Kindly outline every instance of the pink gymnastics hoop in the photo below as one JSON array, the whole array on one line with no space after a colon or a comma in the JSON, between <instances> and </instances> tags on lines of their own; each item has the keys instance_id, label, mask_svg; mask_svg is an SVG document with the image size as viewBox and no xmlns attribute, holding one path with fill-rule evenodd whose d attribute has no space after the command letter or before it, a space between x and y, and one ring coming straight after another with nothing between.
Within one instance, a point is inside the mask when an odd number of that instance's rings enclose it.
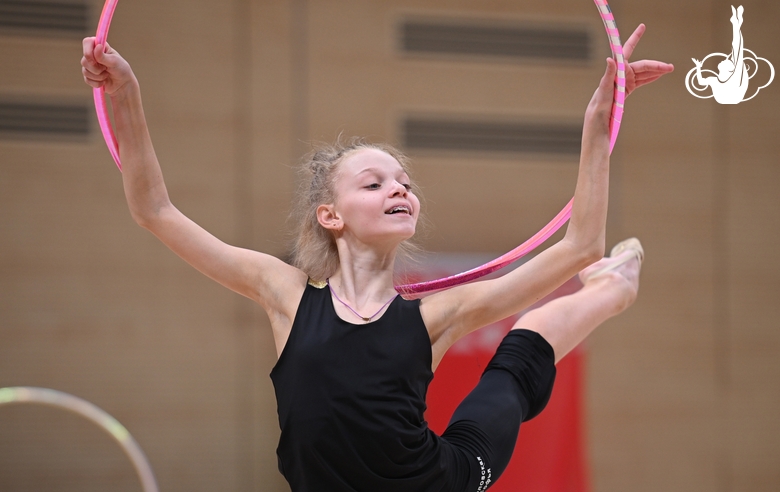
<instances>
[{"instance_id":1,"label":"pink gymnastics hoop","mask_svg":"<svg viewBox=\"0 0 780 492\"><path fill-rule=\"evenodd\" d=\"M122 170L117 140L109 118L105 97L104 88L93 88L93 96L98 120L101 131L110 153L120 171ZM110 25L118 0L107 0L103 8L99 21L96 34L96 45L105 45L107 38Z\"/></svg>"},{"instance_id":2,"label":"pink gymnastics hoop","mask_svg":"<svg viewBox=\"0 0 780 492\"><path fill-rule=\"evenodd\" d=\"M435 280L417 283L401 285L395 287L399 294L406 298L416 297L424 293L428 293L449 288L475 280L507 266L523 257L538 247L558 230L571 217L573 197L556 216L536 234L516 248L490 262L459 274ZM617 63L616 90L614 94L610 124L610 155L614 147L621 124L626 94L625 65L623 50L614 16L606 0L594 0L604 24L608 36L613 57Z\"/></svg>"},{"instance_id":3,"label":"pink gymnastics hoop","mask_svg":"<svg viewBox=\"0 0 780 492\"><path fill-rule=\"evenodd\" d=\"M488 263L453 276L430 281L396 286L397 292L407 298L422 294L452 287L480 278L504 267L520 259L538 247L558 230L570 219L573 202L573 197L556 216L536 234L516 248ZM614 17L606 0L594 0L603 22L608 36L613 57L617 63L616 90L614 95L610 125L610 155L614 147L621 124L626 94L625 60L617 26ZM103 137L118 168L122 170L117 141L108 115L103 88L95 88L93 92L97 115ZM118 0L106 0L99 22L96 35L96 44L105 44L111 22Z\"/></svg>"}]
</instances>

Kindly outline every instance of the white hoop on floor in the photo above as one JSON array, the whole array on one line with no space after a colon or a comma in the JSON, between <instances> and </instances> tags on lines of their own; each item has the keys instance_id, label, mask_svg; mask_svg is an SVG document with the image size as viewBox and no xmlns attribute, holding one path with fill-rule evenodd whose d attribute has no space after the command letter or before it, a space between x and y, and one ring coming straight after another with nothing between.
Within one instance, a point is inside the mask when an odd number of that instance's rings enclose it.
<instances>
[{"instance_id":1,"label":"white hoop on floor","mask_svg":"<svg viewBox=\"0 0 780 492\"><path fill-rule=\"evenodd\" d=\"M131 461L141 481L144 492L158 492L158 488L150 465L140 447L124 426L110 415L92 403L64 392L45 388L27 387L8 387L0 389L0 406L9 404L28 403L38 403L71 411L84 417L99 426L114 438Z\"/></svg>"}]
</instances>

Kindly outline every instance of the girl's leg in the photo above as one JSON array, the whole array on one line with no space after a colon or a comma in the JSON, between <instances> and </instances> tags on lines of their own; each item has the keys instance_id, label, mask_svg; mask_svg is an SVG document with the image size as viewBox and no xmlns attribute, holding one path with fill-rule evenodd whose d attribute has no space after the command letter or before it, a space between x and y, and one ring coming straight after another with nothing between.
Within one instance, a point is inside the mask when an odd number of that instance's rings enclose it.
<instances>
[{"instance_id":1,"label":"girl's leg","mask_svg":"<svg viewBox=\"0 0 780 492\"><path fill-rule=\"evenodd\" d=\"M510 332L501 343L477 385L457 407L442 438L452 444L464 454L471 467L468 492L481 492L498 479L506 468L512 456L522 422L533 418L544 408L550 396L555 376L554 356L553 349L539 334L528 330L517 329Z\"/></svg>"},{"instance_id":2,"label":"girl's leg","mask_svg":"<svg viewBox=\"0 0 780 492\"><path fill-rule=\"evenodd\" d=\"M579 343L602 322L626 309L636 299L640 264L636 250L629 250L610 258L606 258L579 273L585 284L581 290L571 295L556 299L522 316L513 329L502 342L475 389L459 405L442 437L472 457L478 468L472 474L471 489L482 492L499 477L509 463L522 422L534 417L544 408L550 396L555 375L554 364ZM626 254L635 256L627 260Z\"/></svg>"},{"instance_id":3,"label":"girl's leg","mask_svg":"<svg viewBox=\"0 0 780 492\"><path fill-rule=\"evenodd\" d=\"M615 256L603 259L582 271L580 277L584 284L582 289L573 294L555 299L542 306L523 315L515 324L513 329L527 329L538 333L553 347L556 363L586 338L595 328L608 319L622 312L634 302L638 293L640 264L636 250L627 250ZM612 265L617 265L614 269L603 271ZM626 255L633 257L626 261Z\"/></svg>"}]
</instances>

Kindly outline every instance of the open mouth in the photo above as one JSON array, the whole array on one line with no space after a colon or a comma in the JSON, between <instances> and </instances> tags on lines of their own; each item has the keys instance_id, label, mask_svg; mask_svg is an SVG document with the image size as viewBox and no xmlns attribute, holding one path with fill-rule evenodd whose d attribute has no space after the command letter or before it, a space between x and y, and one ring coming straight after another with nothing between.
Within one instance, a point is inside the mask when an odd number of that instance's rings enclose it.
<instances>
[{"instance_id":1,"label":"open mouth","mask_svg":"<svg viewBox=\"0 0 780 492\"><path fill-rule=\"evenodd\" d=\"M389 214L404 214L411 215L411 211L408 207L404 206L396 206L384 213Z\"/></svg>"}]
</instances>

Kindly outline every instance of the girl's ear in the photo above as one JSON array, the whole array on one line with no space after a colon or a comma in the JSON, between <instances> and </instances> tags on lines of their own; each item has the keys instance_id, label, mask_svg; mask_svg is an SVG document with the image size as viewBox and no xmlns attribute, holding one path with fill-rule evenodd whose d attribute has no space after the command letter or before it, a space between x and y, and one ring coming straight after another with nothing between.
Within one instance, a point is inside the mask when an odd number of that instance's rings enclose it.
<instances>
[{"instance_id":1,"label":"girl's ear","mask_svg":"<svg viewBox=\"0 0 780 492\"><path fill-rule=\"evenodd\" d=\"M323 204L318 207L316 212L319 224L326 229L334 231L341 231L343 227L343 223L332 204Z\"/></svg>"}]
</instances>

